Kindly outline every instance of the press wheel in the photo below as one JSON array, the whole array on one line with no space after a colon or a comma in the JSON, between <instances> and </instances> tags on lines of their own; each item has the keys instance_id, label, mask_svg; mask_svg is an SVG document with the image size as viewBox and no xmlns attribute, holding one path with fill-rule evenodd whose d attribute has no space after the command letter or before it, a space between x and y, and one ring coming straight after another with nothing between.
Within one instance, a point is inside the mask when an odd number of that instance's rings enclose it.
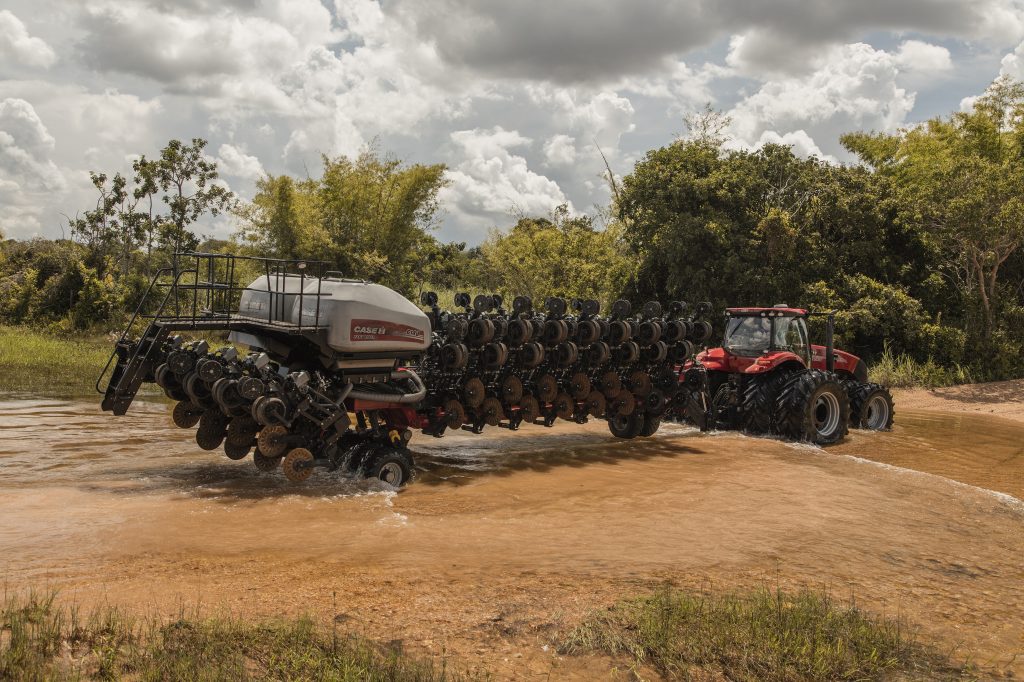
<instances>
[{"instance_id":1,"label":"press wheel","mask_svg":"<svg viewBox=\"0 0 1024 682\"><path fill-rule=\"evenodd\" d=\"M312 475L313 471L312 462L315 460L313 455L307 448L295 448L288 453L284 458L282 464L282 470L288 480L294 483L300 483L305 481Z\"/></svg>"}]
</instances>

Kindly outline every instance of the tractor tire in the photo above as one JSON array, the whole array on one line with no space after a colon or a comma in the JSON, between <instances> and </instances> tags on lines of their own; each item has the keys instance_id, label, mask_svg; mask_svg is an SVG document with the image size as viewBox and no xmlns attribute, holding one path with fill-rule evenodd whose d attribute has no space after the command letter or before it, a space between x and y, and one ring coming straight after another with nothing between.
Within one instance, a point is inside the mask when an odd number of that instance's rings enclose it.
<instances>
[{"instance_id":1,"label":"tractor tire","mask_svg":"<svg viewBox=\"0 0 1024 682\"><path fill-rule=\"evenodd\" d=\"M849 388L850 410L850 425L854 428L877 431L887 430L891 429L894 416L893 399L888 389L878 384L870 383L858 383Z\"/></svg>"},{"instance_id":2,"label":"tractor tire","mask_svg":"<svg viewBox=\"0 0 1024 682\"><path fill-rule=\"evenodd\" d=\"M775 405L774 420L780 434L793 440L810 442L820 445L834 444L842 440L848 432L850 404L847 394L834 374L814 369L809 369L794 373L782 384Z\"/></svg>"},{"instance_id":3,"label":"tractor tire","mask_svg":"<svg viewBox=\"0 0 1024 682\"><path fill-rule=\"evenodd\" d=\"M641 428L638 435L642 437L648 437L653 436L660 426L661 422L661 417L648 414L643 416Z\"/></svg>"},{"instance_id":4,"label":"tractor tire","mask_svg":"<svg viewBox=\"0 0 1024 682\"><path fill-rule=\"evenodd\" d=\"M746 383L741 400L740 428L745 432L755 434L767 434L774 433L776 429L774 421L775 404L780 390L792 373L791 371L777 370L764 375L750 377Z\"/></svg>"},{"instance_id":5,"label":"tractor tire","mask_svg":"<svg viewBox=\"0 0 1024 682\"><path fill-rule=\"evenodd\" d=\"M608 420L609 428L613 436L624 439L631 439L639 436L644 425L644 419L642 415L636 412L632 412L626 415L620 414L615 416Z\"/></svg>"},{"instance_id":6,"label":"tractor tire","mask_svg":"<svg viewBox=\"0 0 1024 682\"><path fill-rule=\"evenodd\" d=\"M405 448L396 448L389 445L378 445L366 455L359 471L364 478L377 479L395 489L400 488L407 484L413 477L413 462L411 456Z\"/></svg>"}]
</instances>

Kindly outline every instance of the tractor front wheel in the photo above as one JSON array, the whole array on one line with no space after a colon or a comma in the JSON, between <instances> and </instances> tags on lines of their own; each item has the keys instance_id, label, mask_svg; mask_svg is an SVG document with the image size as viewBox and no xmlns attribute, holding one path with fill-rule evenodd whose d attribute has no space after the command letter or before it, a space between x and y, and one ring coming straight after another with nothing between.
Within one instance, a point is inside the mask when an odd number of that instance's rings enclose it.
<instances>
[{"instance_id":1,"label":"tractor front wheel","mask_svg":"<svg viewBox=\"0 0 1024 682\"><path fill-rule=\"evenodd\" d=\"M781 435L799 441L808 441L820 445L834 444L843 439L848 431L850 408L849 397L834 374L814 369L810 369L793 374L782 386L776 400L775 423Z\"/></svg>"}]
</instances>

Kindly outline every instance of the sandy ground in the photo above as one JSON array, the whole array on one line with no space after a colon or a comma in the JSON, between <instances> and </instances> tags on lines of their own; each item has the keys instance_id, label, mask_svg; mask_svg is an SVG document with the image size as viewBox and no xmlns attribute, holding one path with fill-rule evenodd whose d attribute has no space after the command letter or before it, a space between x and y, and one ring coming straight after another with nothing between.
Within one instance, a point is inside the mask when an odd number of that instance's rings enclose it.
<instances>
[{"instance_id":1,"label":"sandy ground","mask_svg":"<svg viewBox=\"0 0 1024 682\"><path fill-rule=\"evenodd\" d=\"M893 391L897 408L950 412L972 412L989 414L1024 422L1024 380L1013 380L930 389L904 389Z\"/></svg>"},{"instance_id":2,"label":"sandy ground","mask_svg":"<svg viewBox=\"0 0 1024 682\"><path fill-rule=\"evenodd\" d=\"M304 486L292 486L279 474L259 475L251 464L196 450L188 435L168 425L166 404L141 402L125 419L111 419L90 402L0 400L0 575L10 589L51 586L84 605L109 602L148 614L190 609L258 616L306 613L381 642L400 641L408 651L448 660L450 666L488 670L500 679L619 679L607 658L560 657L554 649L565 632L594 610L666 583L714 590L761 584L824 587L880 614L901 614L928 640L997 670L1024 676L1024 426L1001 415L975 413L929 391L897 394L897 425L891 433L854 433L840 447L823 449L731 433L703 434L670 424L652 438L625 442L612 438L601 424L414 439L419 480L398 494L318 473ZM1008 402L963 402L1013 412Z\"/></svg>"}]
</instances>

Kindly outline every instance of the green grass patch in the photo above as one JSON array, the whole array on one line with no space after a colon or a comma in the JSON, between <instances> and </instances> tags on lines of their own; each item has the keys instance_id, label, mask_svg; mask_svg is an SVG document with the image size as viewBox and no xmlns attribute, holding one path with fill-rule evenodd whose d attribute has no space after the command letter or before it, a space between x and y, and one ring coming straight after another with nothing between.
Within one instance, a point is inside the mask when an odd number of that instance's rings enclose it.
<instances>
[{"instance_id":1,"label":"green grass patch","mask_svg":"<svg viewBox=\"0 0 1024 682\"><path fill-rule=\"evenodd\" d=\"M870 381L894 388L912 388L917 387L932 388L971 383L975 382L969 369L961 365L954 365L950 367L941 366L930 360L922 362L904 354L895 354L887 347L882 355L870 366L869 375Z\"/></svg>"},{"instance_id":2,"label":"green grass patch","mask_svg":"<svg viewBox=\"0 0 1024 682\"><path fill-rule=\"evenodd\" d=\"M627 656L633 666L650 666L668 678L721 677L732 680L795 680L970 679L973 672L915 639L903 621L870 616L852 603L837 603L827 592L806 590L791 593L763 588L746 592L722 594L694 593L665 588L654 594L622 602L589 618L571 633L560 648L567 654L602 652L616 657Z\"/></svg>"},{"instance_id":3,"label":"green grass patch","mask_svg":"<svg viewBox=\"0 0 1024 682\"><path fill-rule=\"evenodd\" d=\"M83 616L76 608L58 606L53 593L6 597L0 613L0 680L326 680L366 682L400 680L431 682L466 678L431 662L419 660L394 647L385 647L317 625L311 618L263 621L250 621L237 618L204 618L182 614L171 622L133 618L114 608L100 609Z\"/></svg>"},{"instance_id":4,"label":"green grass patch","mask_svg":"<svg viewBox=\"0 0 1024 682\"><path fill-rule=\"evenodd\" d=\"M0 392L26 392L51 395L84 395L92 391L97 376L113 350L114 340L106 336L94 334L77 337L52 335L25 327L0 326Z\"/></svg>"}]
</instances>

